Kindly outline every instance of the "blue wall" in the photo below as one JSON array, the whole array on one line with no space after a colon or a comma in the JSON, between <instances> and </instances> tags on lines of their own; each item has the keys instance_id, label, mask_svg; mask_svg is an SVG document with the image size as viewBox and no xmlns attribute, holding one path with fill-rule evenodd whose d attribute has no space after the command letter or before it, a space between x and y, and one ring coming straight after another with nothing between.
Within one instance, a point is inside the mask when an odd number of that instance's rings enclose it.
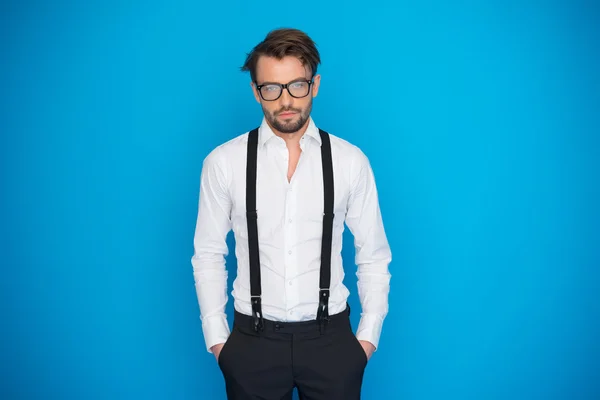
<instances>
[{"instance_id":1,"label":"blue wall","mask_svg":"<svg viewBox=\"0 0 600 400\"><path fill-rule=\"evenodd\" d=\"M1 240L1 399L225 399L223 381L214 359L204 349L190 262L202 159L217 145L259 124L262 114L249 89L247 75L237 71L248 51L274 27L291 26L306 30L318 44L323 57L321 90L313 114L318 125L360 146L371 159L380 192L382 210L394 256L390 310L378 351L366 369L364 399L446 400L599 399L600 390L600 10L592 1L551 1L526 4L520 1L463 2L452 7L443 1L350 3L210 2L64 2L2 2L0 28ZM358 309L350 235L344 253L353 309Z\"/></svg>"}]
</instances>

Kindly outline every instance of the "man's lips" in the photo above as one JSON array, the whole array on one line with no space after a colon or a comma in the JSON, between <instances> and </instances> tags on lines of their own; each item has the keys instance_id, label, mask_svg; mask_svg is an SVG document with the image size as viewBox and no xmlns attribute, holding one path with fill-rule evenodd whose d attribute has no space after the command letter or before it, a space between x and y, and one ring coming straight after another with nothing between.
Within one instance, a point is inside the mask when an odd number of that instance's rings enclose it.
<instances>
[{"instance_id":1,"label":"man's lips","mask_svg":"<svg viewBox=\"0 0 600 400\"><path fill-rule=\"evenodd\" d=\"M280 113L279 116L283 118L288 118L292 117L297 114L294 112L283 112L285 113Z\"/></svg>"}]
</instances>

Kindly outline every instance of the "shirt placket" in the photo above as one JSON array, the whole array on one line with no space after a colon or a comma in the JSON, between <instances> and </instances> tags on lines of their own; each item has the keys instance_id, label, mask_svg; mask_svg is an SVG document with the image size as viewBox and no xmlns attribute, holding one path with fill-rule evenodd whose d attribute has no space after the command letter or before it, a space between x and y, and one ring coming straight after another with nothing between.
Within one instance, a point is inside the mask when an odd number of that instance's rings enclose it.
<instances>
[{"instance_id":1,"label":"shirt placket","mask_svg":"<svg viewBox=\"0 0 600 400\"><path fill-rule=\"evenodd\" d=\"M286 173L285 177L286 187L284 221L284 239L285 263L284 267L286 302L286 319L290 320L294 320L294 306L299 303L299 289L297 284L298 268L297 262L298 258L298 254L296 254L297 233L295 227L295 221L297 206L297 201L298 191L296 187L297 179L293 179L289 183L287 179L287 167L289 164L289 153L286 147L284 150L285 169ZM296 168L295 175L299 172Z\"/></svg>"}]
</instances>

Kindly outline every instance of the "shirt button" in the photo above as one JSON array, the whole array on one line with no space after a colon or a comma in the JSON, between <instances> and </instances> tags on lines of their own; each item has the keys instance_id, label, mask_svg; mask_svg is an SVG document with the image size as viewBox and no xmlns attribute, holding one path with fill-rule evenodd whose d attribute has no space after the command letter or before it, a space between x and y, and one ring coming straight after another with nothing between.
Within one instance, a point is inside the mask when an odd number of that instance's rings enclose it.
<instances>
[{"instance_id":1,"label":"shirt button","mask_svg":"<svg viewBox=\"0 0 600 400\"><path fill-rule=\"evenodd\" d=\"M288 282L289 286L292 286L294 284L292 283L294 282L290 281Z\"/></svg>"},{"instance_id":2,"label":"shirt button","mask_svg":"<svg viewBox=\"0 0 600 400\"><path fill-rule=\"evenodd\" d=\"M290 219L292 218L288 219L288 223L292 223L292 219Z\"/></svg>"},{"instance_id":3,"label":"shirt button","mask_svg":"<svg viewBox=\"0 0 600 400\"><path fill-rule=\"evenodd\" d=\"M291 255L292 253L291 249L290 251L289 249L288 254Z\"/></svg>"}]
</instances>

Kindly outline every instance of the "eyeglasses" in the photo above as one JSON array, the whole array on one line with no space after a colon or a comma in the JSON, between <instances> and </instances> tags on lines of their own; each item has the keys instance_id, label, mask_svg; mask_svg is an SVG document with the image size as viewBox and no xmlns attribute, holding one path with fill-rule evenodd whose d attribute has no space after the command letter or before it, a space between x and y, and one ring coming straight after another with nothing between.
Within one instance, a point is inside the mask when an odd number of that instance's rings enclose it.
<instances>
[{"instance_id":1,"label":"eyeglasses","mask_svg":"<svg viewBox=\"0 0 600 400\"><path fill-rule=\"evenodd\" d=\"M268 101L274 101L281 97L284 87L293 98L301 98L305 97L309 94L311 85L313 84L313 80L299 79L285 84L271 83L260 85L256 82L256 87L263 100Z\"/></svg>"}]
</instances>

